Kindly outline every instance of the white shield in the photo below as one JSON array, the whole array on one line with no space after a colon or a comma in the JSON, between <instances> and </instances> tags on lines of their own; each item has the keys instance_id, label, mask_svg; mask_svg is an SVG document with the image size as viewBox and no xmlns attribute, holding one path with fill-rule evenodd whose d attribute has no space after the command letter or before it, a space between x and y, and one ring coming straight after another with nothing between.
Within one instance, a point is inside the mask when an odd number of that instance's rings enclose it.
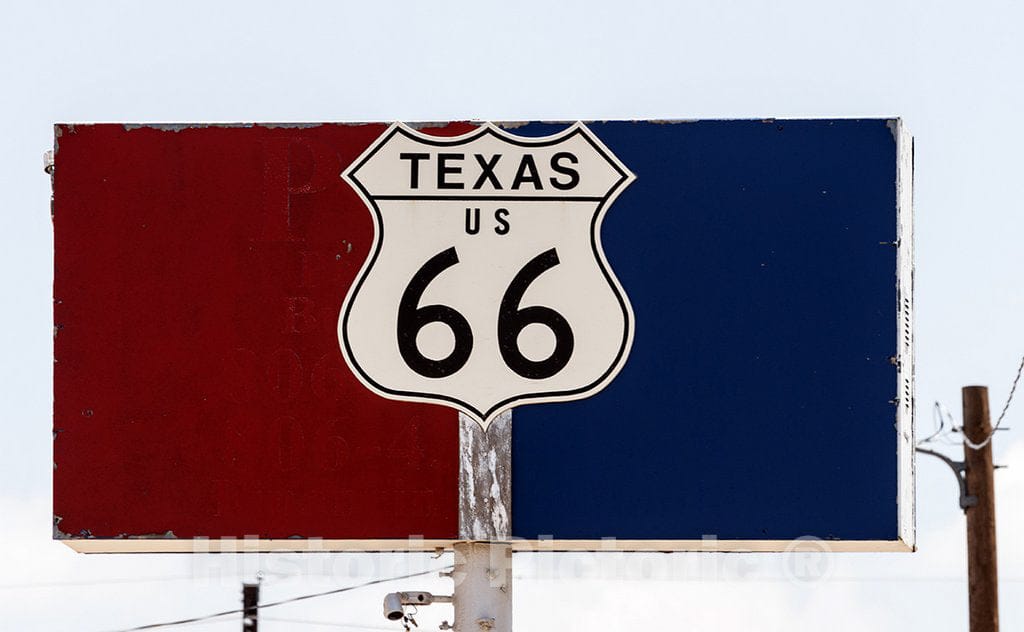
<instances>
[{"instance_id":1,"label":"white shield","mask_svg":"<svg viewBox=\"0 0 1024 632\"><path fill-rule=\"evenodd\" d=\"M633 316L629 301L609 267L601 247L601 220L611 202L635 178L585 126L580 122L553 136L538 138L516 136L488 123L458 138L426 135L399 123L392 126L341 175L368 205L375 224L375 244L346 298L339 319L339 339L347 363L365 386L387 398L438 403L455 407L479 421L484 428L498 414L516 405L577 399L591 396L609 383L625 363L632 340Z\"/></svg>"}]
</instances>

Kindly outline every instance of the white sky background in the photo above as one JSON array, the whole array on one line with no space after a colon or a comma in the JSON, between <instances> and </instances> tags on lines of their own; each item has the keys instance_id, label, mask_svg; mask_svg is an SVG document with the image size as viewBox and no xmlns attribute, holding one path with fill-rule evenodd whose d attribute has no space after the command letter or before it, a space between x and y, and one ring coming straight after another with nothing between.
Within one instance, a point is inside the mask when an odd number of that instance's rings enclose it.
<instances>
[{"instance_id":1,"label":"white sky background","mask_svg":"<svg viewBox=\"0 0 1024 632\"><path fill-rule=\"evenodd\" d=\"M181 2L0 2L0 274L3 280L0 475L0 629L99 631L239 607L239 581L262 567L268 574L264 601L313 592L406 570L397 556L315 556L299 557L81 556L50 540L52 234L41 154L51 146L54 121L275 121L667 118L904 116L916 138L917 355L920 431L930 429L929 405L941 399L959 416L959 388L966 384L989 384L993 409L1000 409L1024 345L1021 147L1024 143L1023 4L1010 2L781 2L518 2L510 3ZM558 580L536 578L552 561L517 557L516 616L518 630L620 629L902 631L966 630L964 526L951 473L936 460L919 460L918 525L920 552L913 554L847 554L835 558L831 579L807 583L789 582L779 555L640 555L614 560L568 556L559 562ZM1024 392L996 441L997 462L1011 466L997 473L1003 630L1024 629ZM331 627L270 621L277 617L399 630L379 614L382 593L401 588L449 592L446 580L424 578L264 611L262 630L325 630ZM421 611L420 626L430 629L451 611L438 605ZM224 623L188 626L192 630L237 630L237 617ZM221 580L192 580L213 570ZM409 556L419 568L431 562L423 556Z\"/></svg>"}]
</instances>

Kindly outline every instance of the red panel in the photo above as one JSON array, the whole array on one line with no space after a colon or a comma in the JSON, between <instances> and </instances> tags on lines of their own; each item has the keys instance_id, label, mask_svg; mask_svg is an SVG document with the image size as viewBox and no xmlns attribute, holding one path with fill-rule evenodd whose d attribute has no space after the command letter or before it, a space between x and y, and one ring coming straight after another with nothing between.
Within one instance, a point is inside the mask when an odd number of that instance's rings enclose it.
<instances>
[{"instance_id":1,"label":"red panel","mask_svg":"<svg viewBox=\"0 0 1024 632\"><path fill-rule=\"evenodd\" d=\"M366 208L338 174L385 129L382 125L192 127L178 130L116 125L57 126L56 130L54 319L55 325L54 512L65 535L101 537L172 533L179 538L257 535L273 539L294 536L351 539L456 536L458 415L449 408L384 400L364 389L344 366L335 331L341 302L372 243L372 222Z\"/></svg>"}]
</instances>

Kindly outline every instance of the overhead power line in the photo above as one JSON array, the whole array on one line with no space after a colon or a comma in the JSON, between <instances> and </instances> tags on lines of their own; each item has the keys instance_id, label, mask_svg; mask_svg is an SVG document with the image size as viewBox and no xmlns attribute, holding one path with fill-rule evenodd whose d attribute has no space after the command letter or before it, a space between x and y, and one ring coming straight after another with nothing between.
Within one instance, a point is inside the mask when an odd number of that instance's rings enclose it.
<instances>
[{"instance_id":1,"label":"overhead power line","mask_svg":"<svg viewBox=\"0 0 1024 632\"><path fill-rule=\"evenodd\" d=\"M940 443L953 446L962 444L973 450L980 450L991 442L996 432L1002 429L1002 424L1013 399L1017 388L1024 372L1024 356L1019 365L1008 396L1000 413L992 429L982 441L974 442L964 433L962 425L957 425L948 409L938 401L934 402L933 413L933 420L935 424L935 430L925 438L918 441L917 445L921 446L931 443ZM953 440L953 435L960 435L959 440Z\"/></svg>"},{"instance_id":2,"label":"overhead power line","mask_svg":"<svg viewBox=\"0 0 1024 632\"><path fill-rule=\"evenodd\" d=\"M94 580L80 580L45 582L31 582L16 584L0 584L0 590L11 590L72 587L89 587L120 584L135 584L149 582L196 580L195 574L183 575L131 578L113 578Z\"/></svg>"},{"instance_id":3,"label":"overhead power line","mask_svg":"<svg viewBox=\"0 0 1024 632\"><path fill-rule=\"evenodd\" d=\"M449 566L432 569L400 576L373 580L357 585L343 587L326 591L299 596L268 603L260 603L258 608L263 609L315 598L347 592L374 585L422 576L453 569L450 564ZM165 622L149 624L130 628L121 629L113 632L132 632L184 625L210 620L226 616L244 613L243 607L200 616Z\"/></svg>"},{"instance_id":4,"label":"overhead power line","mask_svg":"<svg viewBox=\"0 0 1024 632\"><path fill-rule=\"evenodd\" d=\"M271 617L263 617L267 621L327 627L362 630L377 630L393 632L397 629L393 626L377 626L366 624L337 622L308 620L302 619Z\"/></svg>"},{"instance_id":5,"label":"overhead power line","mask_svg":"<svg viewBox=\"0 0 1024 632\"><path fill-rule=\"evenodd\" d=\"M985 447L992 439L995 433L1000 427L1012 400L1024 369L1024 357L1022 357L1016 376L1012 384L1009 395L999 416L996 423L985 439L978 443L974 443L966 435L966 433L963 434L963 443L973 450L979 450Z\"/></svg>"}]
</instances>

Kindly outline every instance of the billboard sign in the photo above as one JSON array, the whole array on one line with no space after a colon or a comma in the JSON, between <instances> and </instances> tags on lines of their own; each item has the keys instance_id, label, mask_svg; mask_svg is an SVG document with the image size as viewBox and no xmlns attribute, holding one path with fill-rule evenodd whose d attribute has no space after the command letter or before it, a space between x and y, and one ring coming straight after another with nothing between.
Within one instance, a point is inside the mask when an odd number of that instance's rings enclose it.
<instances>
[{"instance_id":1,"label":"billboard sign","mask_svg":"<svg viewBox=\"0 0 1024 632\"><path fill-rule=\"evenodd\" d=\"M54 537L81 551L175 551L228 549L246 537L263 549L406 550L445 546L466 537L467 477L505 474L490 501L501 504L499 536L524 549L783 550L795 537L818 537L840 551L913 549L912 140L899 120L616 121L559 123L56 125L54 152ZM476 439L502 443L486 455L467 448Z\"/></svg>"}]
</instances>

